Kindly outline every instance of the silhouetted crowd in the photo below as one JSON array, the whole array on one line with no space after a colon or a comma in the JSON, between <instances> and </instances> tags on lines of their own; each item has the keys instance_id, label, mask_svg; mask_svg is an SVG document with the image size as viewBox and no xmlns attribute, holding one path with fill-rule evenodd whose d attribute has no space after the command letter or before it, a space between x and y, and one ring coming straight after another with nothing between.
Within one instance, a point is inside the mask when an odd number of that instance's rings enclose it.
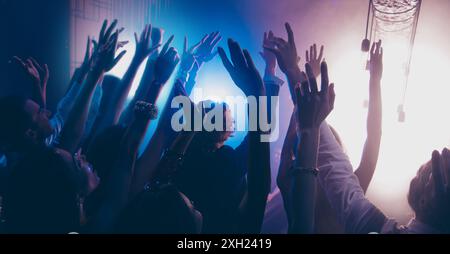
<instances>
[{"instance_id":1,"label":"silhouetted crowd","mask_svg":"<svg viewBox=\"0 0 450 254\"><path fill-rule=\"evenodd\" d=\"M258 71L249 52L232 39L227 39L228 51L217 46L222 39L219 32L208 33L197 44L190 46L186 37L181 55L172 45L173 35L164 43L162 29L147 25L140 35L135 34L136 51L122 79L106 74L122 59L126 51L120 49L128 42L121 41L116 20L110 24L104 22L96 42L87 37L86 53L82 64L75 70L67 90L53 114L46 109L46 92L50 69L34 59L14 57L14 63L22 67L23 73L32 83L31 96L13 95L0 98L0 196L0 233L128 233L149 234L244 233L259 234L265 219L268 200L281 200L279 210L284 212L288 222L283 233L450 233L450 150L432 151L431 159L422 166L411 181L407 199L415 215L407 225L400 225L370 202L365 196L376 167L382 132L382 113L381 84L383 69L383 51L381 40L372 44L369 63L370 71L367 137L359 166L354 168L345 152L339 135L325 120L333 110L335 98L334 84L329 80L327 63L323 61L324 47L311 46L306 52L305 67L298 66L300 59L291 27L286 23L287 40L270 32L264 34L261 55L265 62L264 76ZM179 110L171 107L171 101L180 95L189 98L201 68L217 55L237 87L248 97L278 97L284 81L275 75L277 67L285 74L291 97L279 99L292 101L294 107L283 146L278 171L276 191L271 192L270 144L260 138L271 133L259 126L249 131L243 142L236 149L224 144L233 134L233 120L229 104L206 101L196 104L189 100L188 109ZM195 115L212 119L224 126L220 129L195 128L193 121L186 120ZM162 89L174 74L175 78L164 108L157 108L156 103ZM131 101L127 99L138 69L145 62L145 70L138 88ZM156 130L143 152L138 153L150 123L159 118ZM256 120L274 111L270 104L258 101ZM182 131L174 130L172 120L176 112L183 112Z\"/></svg>"}]
</instances>

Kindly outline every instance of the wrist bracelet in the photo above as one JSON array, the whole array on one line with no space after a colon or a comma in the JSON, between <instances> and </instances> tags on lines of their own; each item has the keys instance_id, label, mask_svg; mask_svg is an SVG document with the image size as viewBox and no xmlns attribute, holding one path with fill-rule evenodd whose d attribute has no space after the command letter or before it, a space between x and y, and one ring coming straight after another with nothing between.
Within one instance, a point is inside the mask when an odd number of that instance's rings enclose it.
<instances>
[{"instance_id":1,"label":"wrist bracelet","mask_svg":"<svg viewBox=\"0 0 450 254\"><path fill-rule=\"evenodd\" d=\"M315 176L317 176L319 172L320 171L316 168L300 167L295 167L295 166L291 168L291 173L292 175L303 174L311 174Z\"/></svg>"},{"instance_id":2,"label":"wrist bracelet","mask_svg":"<svg viewBox=\"0 0 450 254\"><path fill-rule=\"evenodd\" d=\"M158 110L157 106L151 103L146 102L142 101L137 101L139 102L136 102L134 109L135 114L143 117L148 118L152 120L156 119L158 116Z\"/></svg>"}]
</instances>

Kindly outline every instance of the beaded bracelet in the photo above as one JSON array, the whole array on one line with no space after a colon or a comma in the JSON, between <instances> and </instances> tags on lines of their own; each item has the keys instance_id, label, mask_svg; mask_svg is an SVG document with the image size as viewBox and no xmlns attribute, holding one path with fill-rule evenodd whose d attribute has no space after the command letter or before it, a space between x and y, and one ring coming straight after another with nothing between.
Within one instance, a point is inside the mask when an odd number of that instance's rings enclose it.
<instances>
[{"instance_id":1,"label":"beaded bracelet","mask_svg":"<svg viewBox=\"0 0 450 254\"><path fill-rule=\"evenodd\" d=\"M158 115L158 110L157 106L151 103L146 102L142 101L137 101L139 102L136 102L134 109L135 114L143 117L148 118L152 120L156 119Z\"/></svg>"}]
</instances>

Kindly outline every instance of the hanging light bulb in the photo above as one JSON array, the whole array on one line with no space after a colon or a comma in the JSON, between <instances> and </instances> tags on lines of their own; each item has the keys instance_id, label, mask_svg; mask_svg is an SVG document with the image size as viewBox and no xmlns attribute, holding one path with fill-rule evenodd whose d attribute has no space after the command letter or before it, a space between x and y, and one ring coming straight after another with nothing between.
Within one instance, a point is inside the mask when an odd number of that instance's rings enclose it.
<instances>
[{"instance_id":1,"label":"hanging light bulb","mask_svg":"<svg viewBox=\"0 0 450 254\"><path fill-rule=\"evenodd\" d=\"M399 122L404 122L406 118L405 106L408 83L410 65L421 5L422 0L370 0L368 10L366 25L366 33L365 38L362 42L361 47L362 52L366 55L366 60L368 59L368 52L370 49L371 41L377 41L381 39L383 42L383 46L386 52L384 61L385 69L383 76L384 83L390 83L390 88L391 92L388 96L397 96L397 101L400 97L400 102L397 108ZM368 70L368 61L366 61L366 69ZM387 98L388 100L393 98Z\"/></svg>"}]
</instances>

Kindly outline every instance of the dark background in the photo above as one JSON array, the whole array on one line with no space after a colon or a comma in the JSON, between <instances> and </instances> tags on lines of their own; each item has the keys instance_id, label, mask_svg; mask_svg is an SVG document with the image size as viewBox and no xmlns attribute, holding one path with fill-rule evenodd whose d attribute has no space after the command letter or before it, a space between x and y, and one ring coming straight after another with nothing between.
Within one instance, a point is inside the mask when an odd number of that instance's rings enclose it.
<instances>
[{"instance_id":1,"label":"dark background","mask_svg":"<svg viewBox=\"0 0 450 254\"><path fill-rule=\"evenodd\" d=\"M25 0L0 0L0 22L3 28L0 43L0 74L2 78L0 92L0 96L7 95L13 93L28 91L28 87L22 82L18 79L19 75L15 75L22 70L10 59L15 55L24 58L32 55L39 62L48 64L50 71L50 79L48 85L48 107L53 110L58 99L62 96L61 89L53 89L57 86L66 85L69 79L69 49L70 1L46 0L47 1Z\"/></svg>"},{"instance_id":2,"label":"dark background","mask_svg":"<svg viewBox=\"0 0 450 254\"><path fill-rule=\"evenodd\" d=\"M198 40L207 32L219 30L225 38L219 46L226 47L226 38L231 37L240 42L243 47L249 49L261 73L265 65L257 53L261 50L262 33L270 28L278 35L285 37L284 22L291 22L296 38L297 48L304 64L304 50L314 42L326 45L325 57L329 65L330 76L336 84L337 99L335 109L328 121L338 130L351 160L357 166L366 136L366 109L362 107L363 100L367 99L367 81L360 83L353 78L358 69L353 68L360 60L359 49L364 33L368 0L169 0L170 4L156 16L151 16L150 21L156 26L163 27L168 35L176 34L174 45L181 51L184 34L189 34L190 43ZM379 164L367 196L389 215L405 223L412 214L405 200L410 180L421 164L427 161L432 150L450 144L448 133L449 84L448 79L450 52L450 37L449 26L450 0L424 0L421 13L412 63L408 101L409 110L406 124L395 126L397 101L391 105L386 102L387 95L399 84L383 81L382 87L384 96L383 137ZM70 50L76 47L79 52L84 52L85 44L70 43L70 0L0 0L0 19L1 29L0 46L0 96L28 90L17 74L20 69L9 61L14 54L23 57L34 56L38 61L49 65L50 79L48 86L48 108L54 111L55 105L66 89L70 76ZM198 78L198 84L216 92L223 87L234 87L218 58L203 68ZM292 102L283 99L280 103L280 139L272 145L272 156L273 170L277 169L278 161L275 155L281 148L292 108ZM127 27L133 45L132 32L139 31L143 27ZM385 56L395 56L395 51L385 46ZM284 86L281 92L281 98L288 98L288 89ZM77 34L84 39L88 34ZM92 30L98 31L100 24ZM388 118L391 113L395 118ZM422 130L431 130L426 133Z\"/></svg>"}]
</instances>

